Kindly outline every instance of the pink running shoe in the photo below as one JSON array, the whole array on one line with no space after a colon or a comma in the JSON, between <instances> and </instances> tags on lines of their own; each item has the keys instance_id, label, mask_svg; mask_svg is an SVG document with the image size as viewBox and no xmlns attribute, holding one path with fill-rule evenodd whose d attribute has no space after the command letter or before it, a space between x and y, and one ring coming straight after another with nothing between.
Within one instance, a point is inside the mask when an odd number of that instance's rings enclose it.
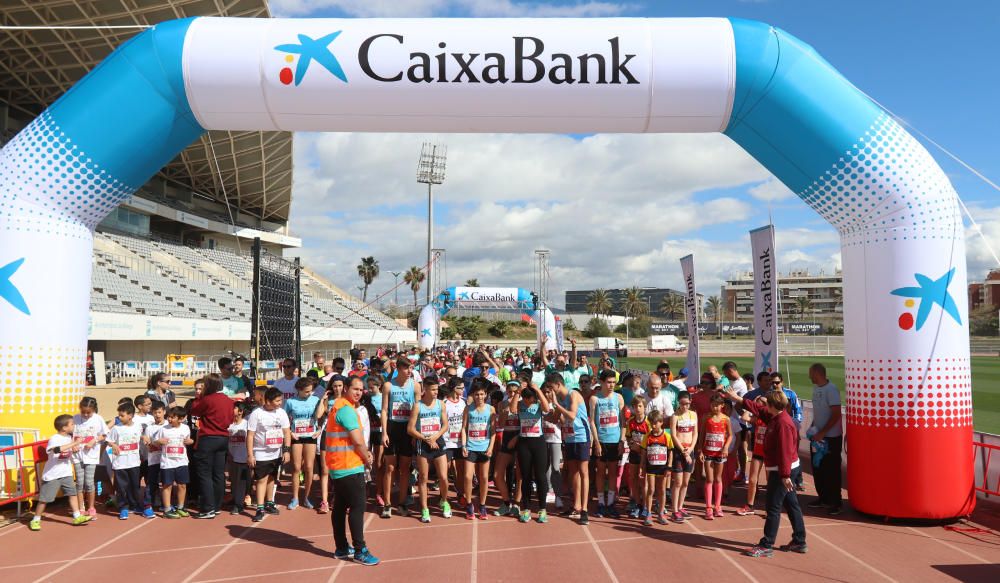
<instances>
[{"instance_id":1,"label":"pink running shoe","mask_svg":"<svg viewBox=\"0 0 1000 583\"><path fill-rule=\"evenodd\" d=\"M754 509L747 505L745 505L735 513L740 516L745 516L754 515L755 513Z\"/></svg>"},{"instance_id":2,"label":"pink running shoe","mask_svg":"<svg viewBox=\"0 0 1000 583\"><path fill-rule=\"evenodd\" d=\"M327 503L325 500L320 503L318 510L318 514L326 514L329 512L329 508Z\"/></svg>"},{"instance_id":3,"label":"pink running shoe","mask_svg":"<svg viewBox=\"0 0 1000 583\"><path fill-rule=\"evenodd\" d=\"M96 520L98 515L97 514L96 508L92 507L87 511L87 515L89 516L91 521Z\"/></svg>"},{"instance_id":4,"label":"pink running shoe","mask_svg":"<svg viewBox=\"0 0 1000 583\"><path fill-rule=\"evenodd\" d=\"M722 511L721 507L716 507L715 510L715 516L719 518L723 517L724 515L723 511Z\"/></svg>"},{"instance_id":5,"label":"pink running shoe","mask_svg":"<svg viewBox=\"0 0 1000 583\"><path fill-rule=\"evenodd\" d=\"M705 519L708 520L714 520L713 511L714 510L710 507L706 507Z\"/></svg>"}]
</instances>

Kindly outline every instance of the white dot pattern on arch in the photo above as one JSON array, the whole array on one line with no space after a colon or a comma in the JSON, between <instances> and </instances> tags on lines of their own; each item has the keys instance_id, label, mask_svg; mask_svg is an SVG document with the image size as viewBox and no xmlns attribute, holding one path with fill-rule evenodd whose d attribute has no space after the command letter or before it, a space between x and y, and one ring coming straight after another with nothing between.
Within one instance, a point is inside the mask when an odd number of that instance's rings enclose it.
<instances>
[{"instance_id":1,"label":"white dot pattern on arch","mask_svg":"<svg viewBox=\"0 0 1000 583\"><path fill-rule=\"evenodd\" d=\"M72 412L82 396L85 383L86 348L71 346L0 345L0 416L55 414Z\"/></svg>"},{"instance_id":2,"label":"white dot pattern on arch","mask_svg":"<svg viewBox=\"0 0 1000 583\"><path fill-rule=\"evenodd\" d=\"M137 189L116 179L92 160L61 131L46 111L20 132L0 152L0 215L2 228L9 231L38 232L77 238L89 237L89 233L104 217Z\"/></svg>"},{"instance_id":3,"label":"white dot pattern on arch","mask_svg":"<svg viewBox=\"0 0 1000 583\"><path fill-rule=\"evenodd\" d=\"M962 234L962 222L955 191L942 170L923 146L888 115L883 113L837 162L811 185L798 195L840 232L843 246L851 246L905 240L938 239L948 241Z\"/></svg>"}]
</instances>

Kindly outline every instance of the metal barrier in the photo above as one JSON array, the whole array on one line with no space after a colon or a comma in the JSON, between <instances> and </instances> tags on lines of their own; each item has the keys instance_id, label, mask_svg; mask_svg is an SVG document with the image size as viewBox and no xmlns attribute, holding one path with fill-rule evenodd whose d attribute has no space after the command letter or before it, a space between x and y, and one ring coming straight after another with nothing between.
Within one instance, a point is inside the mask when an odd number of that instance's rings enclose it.
<instances>
[{"instance_id":1,"label":"metal barrier","mask_svg":"<svg viewBox=\"0 0 1000 583\"><path fill-rule=\"evenodd\" d=\"M22 514L22 506L24 502L34 499L39 494L41 472L38 467L48 459L46 449L47 441L42 440L30 443L7 447L0 449L0 468L3 472L0 476L0 508L9 504L17 504L16 516L20 518ZM12 477L14 481L12 490L8 482Z\"/></svg>"},{"instance_id":2,"label":"metal barrier","mask_svg":"<svg viewBox=\"0 0 1000 583\"><path fill-rule=\"evenodd\" d=\"M976 461L976 477L975 490L986 497L993 496L1000 496L1000 460L992 466L993 471L991 475L991 467L992 456L995 452L1000 458L1000 445L988 443L984 441L974 441L973 444ZM992 482L994 487L989 487Z\"/></svg>"}]
</instances>

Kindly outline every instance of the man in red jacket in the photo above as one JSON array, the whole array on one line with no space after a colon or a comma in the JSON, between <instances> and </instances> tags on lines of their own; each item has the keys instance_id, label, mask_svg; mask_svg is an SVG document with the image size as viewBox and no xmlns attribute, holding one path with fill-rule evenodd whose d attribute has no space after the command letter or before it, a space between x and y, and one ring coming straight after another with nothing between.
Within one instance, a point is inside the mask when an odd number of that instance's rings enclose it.
<instances>
[{"instance_id":1,"label":"man in red jacket","mask_svg":"<svg viewBox=\"0 0 1000 583\"><path fill-rule=\"evenodd\" d=\"M765 534L756 545L744 554L753 557L769 557L773 555L773 546L776 540L780 523L782 507L786 510L793 528L792 542L781 549L799 553L807 553L806 532L802 512L797 498L794 482L802 474L798 456L798 429L787 412L788 399L783 391L771 391L764 397L758 397L755 401L744 400L730 387L723 396L740 404L755 416L760 415L767 423L764 446L764 464L767 474Z\"/></svg>"}]
</instances>

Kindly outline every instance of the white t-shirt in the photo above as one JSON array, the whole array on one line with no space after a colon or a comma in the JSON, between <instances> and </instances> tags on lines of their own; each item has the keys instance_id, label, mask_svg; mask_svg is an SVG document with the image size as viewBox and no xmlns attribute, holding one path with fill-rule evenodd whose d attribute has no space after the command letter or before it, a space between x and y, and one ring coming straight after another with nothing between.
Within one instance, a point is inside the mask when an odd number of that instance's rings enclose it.
<instances>
[{"instance_id":1,"label":"white t-shirt","mask_svg":"<svg viewBox=\"0 0 1000 583\"><path fill-rule=\"evenodd\" d=\"M656 410L660 412L663 416L666 419L673 415L674 411L671 396L662 390L654 399L646 396L647 404L647 409L646 414L648 415L651 411Z\"/></svg>"},{"instance_id":2,"label":"white t-shirt","mask_svg":"<svg viewBox=\"0 0 1000 583\"><path fill-rule=\"evenodd\" d=\"M255 460L260 461L267 461L277 459L281 456L284 439L284 430L290 428L290 422L286 412L282 409L277 409L273 411L268 411L262 407L254 410L247 419L247 433L254 432L254 439L253 448Z\"/></svg>"},{"instance_id":3,"label":"white t-shirt","mask_svg":"<svg viewBox=\"0 0 1000 583\"><path fill-rule=\"evenodd\" d=\"M59 452L59 448L72 443L74 438L60 433L52 436L48 442L46 448L48 455L48 459L45 465L42 477L42 481L51 481L66 477L71 477L73 474L72 461L73 455L71 451Z\"/></svg>"},{"instance_id":4,"label":"white t-shirt","mask_svg":"<svg viewBox=\"0 0 1000 583\"><path fill-rule=\"evenodd\" d=\"M544 438L546 443L554 443L561 444L562 442L561 430L558 424L545 420L543 416L543 430Z\"/></svg>"},{"instance_id":5,"label":"white t-shirt","mask_svg":"<svg viewBox=\"0 0 1000 583\"><path fill-rule=\"evenodd\" d=\"M112 469L117 470L137 467L141 466L140 448L142 428L134 423L130 425L114 425L109 434L107 440L118 445L120 454L111 454Z\"/></svg>"},{"instance_id":6,"label":"white t-shirt","mask_svg":"<svg viewBox=\"0 0 1000 583\"><path fill-rule=\"evenodd\" d=\"M229 437L229 454L231 459L234 463L243 464L247 464L246 434L247 436L247 420L243 419L238 423L231 424L228 429Z\"/></svg>"},{"instance_id":7,"label":"white t-shirt","mask_svg":"<svg viewBox=\"0 0 1000 583\"><path fill-rule=\"evenodd\" d=\"M150 414L146 414L144 415L136 413L133 418L133 425L139 426L144 435L147 428L155 424L155 418ZM141 460L147 461L148 457L148 448L144 442L140 442L140 452Z\"/></svg>"},{"instance_id":8,"label":"white t-shirt","mask_svg":"<svg viewBox=\"0 0 1000 583\"><path fill-rule=\"evenodd\" d=\"M99 414L95 413L85 420L84 420L80 414L74 415L74 437L82 437L89 441L81 445L80 451L76 453L76 459L87 465L96 465L100 463L100 455L102 446L99 442L100 437L108 433L106 422ZM92 445L89 449L85 446Z\"/></svg>"},{"instance_id":9,"label":"white t-shirt","mask_svg":"<svg viewBox=\"0 0 1000 583\"><path fill-rule=\"evenodd\" d=\"M466 402L460 398L456 403L446 398L443 402L446 410L446 414L448 421L448 431L444 434L446 448L458 448L460 439Z\"/></svg>"},{"instance_id":10,"label":"white t-shirt","mask_svg":"<svg viewBox=\"0 0 1000 583\"><path fill-rule=\"evenodd\" d=\"M274 387L280 389L285 400L296 396L297 392L294 386L300 377L295 377L290 380L283 377L274 381Z\"/></svg>"},{"instance_id":11,"label":"white t-shirt","mask_svg":"<svg viewBox=\"0 0 1000 583\"><path fill-rule=\"evenodd\" d=\"M147 426L144 433L151 441L148 447L148 456L147 461L148 465L160 465L163 447L155 442L162 437L160 433L162 429L170 425L165 421L160 425L154 424Z\"/></svg>"},{"instance_id":12,"label":"white t-shirt","mask_svg":"<svg viewBox=\"0 0 1000 583\"><path fill-rule=\"evenodd\" d=\"M355 409L357 413L362 430L365 445L366 444L370 443L371 425L367 408L359 404Z\"/></svg>"},{"instance_id":13,"label":"white t-shirt","mask_svg":"<svg viewBox=\"0 0 1000 583\"><path fill-rule=\"evenodd\" d=\"M748 389L746 383L742 378L739 378L735 380L730 380L730 385L738 396L742 397L744 395L748 392Z\"/></svg>"},{"instance_id":14,"label":"white t-shirt","mask_svg":"<svg viewBox=\"0 0 1000 583\"><path fill-rule=\"evenodd\" d=\"M679 391L687 391L687 387L684 380L680 379L676 379L668 384L674 387Z\"/></svg>"},{"instance_id":15,"label":"white t-shirt","mask_svg":"<svg viewBox=\"0 0 1000 583\"><path fill-rule=\"evenodd\" d=\"M162 446L161 460L160 465L161 469L171 469L189 465L186 448L184 441L190 438L190 428L184 424L180 424L177 428L169 425L159 430L160 438L170 440L167 445Z\"/></svg>"}]
</instances>

